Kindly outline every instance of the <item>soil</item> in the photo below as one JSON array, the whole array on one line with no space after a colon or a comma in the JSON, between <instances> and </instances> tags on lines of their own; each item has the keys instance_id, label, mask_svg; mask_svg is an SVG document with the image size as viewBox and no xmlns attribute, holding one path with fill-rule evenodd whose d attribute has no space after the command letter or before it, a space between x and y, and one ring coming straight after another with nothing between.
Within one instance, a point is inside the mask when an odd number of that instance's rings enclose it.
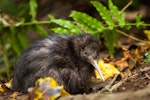
<instances>
[{"instance_id":1,"label":"soil","mask_svg":"<svg viewBox=\"0 0 150 100\"><path fill-rule=\"evenodd\" d=\"M137 65L135 69L132 72L132 73L131 77L130 77L117 88L118 89L110 93L101 93L98 91L93 93L81 95L78 95L66 97L62 97L58 100L109 100L107 99L116 100L150 100L150 76L149 78L150 74L150 63L144 63Z\"/></svg>"},{"instance_id":2,"label":"soil","mask_svg":"<svg viewBox=\"0 0 150 100\"><path fill-rule=\"evenodd\" d=\"M147 74L149 76L150 74L150 70L145 71L141 72L142 69L150 68L150 63L146 63L142 64L136 67L139 67L137 68L133 71L132 70L132 75L134 73L133 77L129 79L127 79L127 81L122 84L115 92L119 92L130 91L136 91L144 88L148 86L150 82L150 77L148 77L147 78Z\"/></svg>"},{"instance_id":3,"label":"soil","mask_svg":"<svg viewBox=\"0 0 150 100\"><path fill-rule=\"evenodd\" d=\"M88 94L82 94L66 96L61 97L57 100L109 100L107 99L116 100L149 100L150 96L150 63L141 63L135 67L133 71L131 71L131 76L128 77L126 81L125 81L115 90L111 92L105 92L101 93L99 89L97 92L93 92ZM14 96L14 93L8 90L8 91L5 92L0 94L0 100L12 100L13 97L17 98L15 99L18 100L27 100L29 99L29 95L27 94L19 94L16 96ZM118 79L119 81L116 80L116 83L121 81ZM46 100L48 99L44 99L42 100Z\"/></svg>"}]
</instances>

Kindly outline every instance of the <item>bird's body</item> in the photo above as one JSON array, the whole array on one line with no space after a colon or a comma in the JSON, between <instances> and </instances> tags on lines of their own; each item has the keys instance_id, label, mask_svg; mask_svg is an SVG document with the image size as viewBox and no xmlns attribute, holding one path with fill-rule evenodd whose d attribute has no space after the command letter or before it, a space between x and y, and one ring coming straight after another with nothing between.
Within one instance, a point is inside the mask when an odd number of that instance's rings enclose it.
<instances>
[{"instance_id":1,"label":"bird's body","mask_svg":"<svg viewBox=\"0 0 150 100\"><path fill-rule=\"evenodd\" d=\"M47 77L53 77L60 85L64 85L65 90L72 94L82 93L86 92L86 90L87 84L93 74L94 70L93 63L88 59L92 59L89 57L91 57L96 60L100 51L100 46L98 40L92 36L88 34L80 34L72 36L68 35L53 35L38 41L31 45L24 51L20 57L17 62L13 80L12 83L12 89L21 92L26 93L28 88L34 86L35 82L38 78Z\"/></svg>"}]
</instances>

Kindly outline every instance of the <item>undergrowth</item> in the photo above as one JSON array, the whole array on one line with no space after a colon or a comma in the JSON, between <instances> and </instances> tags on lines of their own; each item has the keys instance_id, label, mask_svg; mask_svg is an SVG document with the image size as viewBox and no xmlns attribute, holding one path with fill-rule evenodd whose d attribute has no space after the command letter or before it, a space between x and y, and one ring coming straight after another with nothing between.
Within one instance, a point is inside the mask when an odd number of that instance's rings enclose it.
<instances>
[{"instance_id":1,"label":"undergrowth","mask_svg":"<svg viewBox=\"0 0 150 100\"><path fill-rule=\"evenodd\" d=\"M74 20L58 19L57 19L52 15L48 14L49 20L47 21L40 21L36 20L37 10L38 5L37 0L30 0L29 3L25 0L19 7L10 6L15 9L17 10L15 11L9 11L15 14L12 14L20 18L18 19L17 19L9 15L2 12L0 12L0 25L1 23L0 30L0 36L1 34L0 41L0 76L1 80L3 78L2 76L5 71L8 79L10 78L10 71L11 67L15 66L15 64L16 60L23 50L29 45L29 41L26 35L27 30L32 30L44 37L48 35L48 32L41 26L43 25L47 25L47 26L52 32L60 34L71 34L88 33L95 36L99 39L102 35L103 36L110 55L113 55L114 51L114 48L119 47L118 34L121 34L138 41L150 44L150 42L141 40L135 37L129 35L123 31L121 30L130 30L133 26L138 28L136 29L142 28L146 28L144 27L150 26L150 24L146 24L145 22L141 21L141 17L142 18L140 14L137 15L136 20L134 23L129 22L123 17L123 13L118 9L118 7L113 4L111 0L108 0L108 7L105 6L101 3L97 1L91 1L91 3L96 9L103 21L101 21L83 12L76 11L72 11L69 17L70 17ZM7 2L11 4L11 0L2 0L1 3ZM9 20L13 20L11 22L11 24L5 16L8 16ZM17 11L19 13L14 13Z\"/></svg>"}]
</instances>

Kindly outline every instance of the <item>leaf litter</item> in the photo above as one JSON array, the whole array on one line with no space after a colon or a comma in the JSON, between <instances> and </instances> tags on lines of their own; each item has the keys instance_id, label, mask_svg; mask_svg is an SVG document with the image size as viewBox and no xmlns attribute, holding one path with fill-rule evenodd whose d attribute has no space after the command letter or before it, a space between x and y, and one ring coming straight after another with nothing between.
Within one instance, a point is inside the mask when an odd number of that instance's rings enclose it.
<instances>
[{"instance_id":1,"label":"leaf litter","mask_svg":"<svg viewBox=\"0 0 150 100\"><path fill-rule=\"evenodd\" d=\"M134 91L145 88L150 82L150 63L148 62L144 62L145 58L146 60L145 52L149 51L150 46L148 45L141 45L143 46L138 46L133 50L127 49L122 47L121 51L122 55L114 55L114 57L101 60L97 61L99 66L102 70L102 72L105 78L105 82L98 82L96 83L94 89L90 92L93 93L97 92L102 93L107 93L120 92L132 90ZM10 81L7 83L1 82L0 85L0 99L4 99L8 100L12 99L13 100L29 100L27 99L34 100L54 100L65 96L69 96L70 94L66 92L63 88L63 86L58 85L58 83L53 79L49 77L45 78L38 79L35 85L35 87L30 88L28 94L24 94L12 91L11 90L11 81ZM100 77L98 75L96 71L95 74L94 80L98 80L101 81ZM115 56L121 56L120 59L115 59Z\"/></svg>"}]
</instances>

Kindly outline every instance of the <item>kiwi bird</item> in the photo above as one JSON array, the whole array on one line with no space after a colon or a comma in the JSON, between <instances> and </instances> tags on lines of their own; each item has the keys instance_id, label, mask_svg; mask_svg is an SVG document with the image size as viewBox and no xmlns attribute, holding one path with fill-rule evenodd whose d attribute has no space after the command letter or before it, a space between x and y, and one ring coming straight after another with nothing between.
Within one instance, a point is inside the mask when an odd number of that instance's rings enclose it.
<instances>
[{"instance_id":1,"label":"kiwi bird","mask_svg":"<svg viewBox=\"0 0 150 100\"><path fill-rule=\"evenodd\" d=\"M104 80L104 78L99 67L98 66L97 61L99 56L100 50L100 44L98 40L95 37L88 34L68 35L61 35L53 34L41 40L39 40L32 44L26 49L24 51L17 61L12 83L12 89L19 92L26 93L27 93L27 89L34 86L36 80L40 78L47 77L51 77L55 79L60 85L64 85L64 89L68 92L72 94L85 93L87 89L87 84L91 77L94 73L94 69L96 69L99 73L102 79Z\"/></svg>"}]
</instances>

